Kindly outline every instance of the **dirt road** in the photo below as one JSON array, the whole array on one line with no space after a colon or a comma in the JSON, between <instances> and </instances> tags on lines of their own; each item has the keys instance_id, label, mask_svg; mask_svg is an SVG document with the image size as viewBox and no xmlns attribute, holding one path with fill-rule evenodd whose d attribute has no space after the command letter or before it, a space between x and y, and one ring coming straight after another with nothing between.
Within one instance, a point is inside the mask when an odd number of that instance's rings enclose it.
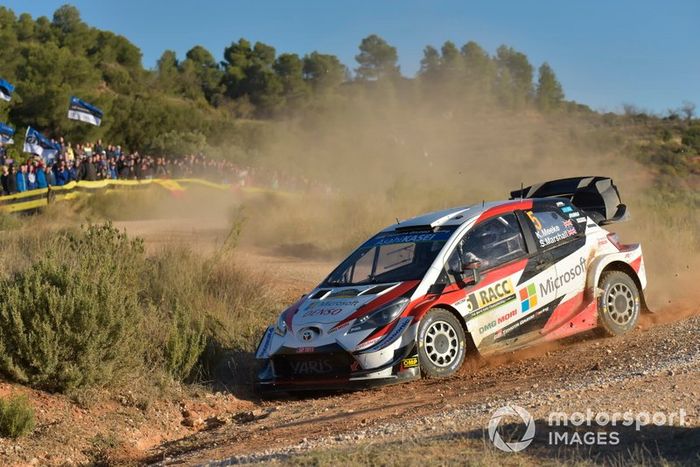
<instances>
[{"instance_id":1,"label":"dirt road","mask_svg":"<svg viewBox=\"0 0 700 467\"><path fill-rule=\"evenodd\" d=\"M458 376L445 380L427 380L374 390L298 400L257 401L258 410L248 419L243 418L213 430L201 432L156 451L150 459L168 464L192 464L223 460L238 462L285 460L292 455L310 450L351 445L461 434L480 440L495 408L511 403L525 408L542 424L550 411L583 412L619 411L676 413L683 410L685 414L684 427L664 427L624 432L621 445L606 447L600 451L622 451L640 443L667 459L692 460L700 453L700 350L698 343L700 318L692 317L676 322L654 326L617 339L601 339L589 336L552 348L540 348L477 362L463 369ZM547 450L546 438L536 438L535 445L548 456L555 456L559 449Z\"/></svg>"}]
</instances>

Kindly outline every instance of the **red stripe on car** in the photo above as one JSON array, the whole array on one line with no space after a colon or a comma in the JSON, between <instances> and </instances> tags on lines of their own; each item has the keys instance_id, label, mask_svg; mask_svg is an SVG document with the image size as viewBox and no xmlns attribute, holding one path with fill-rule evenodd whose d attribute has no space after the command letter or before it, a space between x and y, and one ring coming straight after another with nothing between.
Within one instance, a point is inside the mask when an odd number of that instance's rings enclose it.
<instances>
[{"instance_id":1,"label":"red stripe on car","mask_svg":"<svg viewBox=\"0 0 700 467\"><path fill-rule=\"evenodd\" d=\"M476 222L477 224L482 221L492 217L500 215L505 213L509 213L515 210L525 210L532 209L533 205L533 200L522 200L520 201L515 201L508 203L501 204L488 209L481 214L478 218Z\"/></svg>"}]
</instances>

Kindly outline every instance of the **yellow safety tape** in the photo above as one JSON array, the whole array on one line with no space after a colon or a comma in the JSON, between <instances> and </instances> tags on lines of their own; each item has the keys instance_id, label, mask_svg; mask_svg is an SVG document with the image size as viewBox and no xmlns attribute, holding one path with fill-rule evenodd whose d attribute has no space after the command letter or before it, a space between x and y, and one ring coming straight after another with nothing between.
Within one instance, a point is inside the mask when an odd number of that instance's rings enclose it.
<instances>
[{"instance_id":1,"label":"yellow safety tape","mask_svg":"<svg viewBox=\"0 0 700 467\"><path fill-rule=\"evenodd\" d=\"M229 192L235 189L232 185L212 182L207 180L190 178L180 179L109 180L70 182L62 186L52 186L48 189L39 189L0 197L0 210L8 212L16 212L34 209L47 205L50 196L52 202L75 199L92 191L124 187L134 187L156 185L173 192L185 191L188 185L197 185ZM273 193L277 195L288 196L293 194L289 192L256 187L244 187L237 190L245 194L262 194ZM25 202L21 199L42 197ZM81 189L88 189L87 193Z\"/></svg>"}]
</instances>

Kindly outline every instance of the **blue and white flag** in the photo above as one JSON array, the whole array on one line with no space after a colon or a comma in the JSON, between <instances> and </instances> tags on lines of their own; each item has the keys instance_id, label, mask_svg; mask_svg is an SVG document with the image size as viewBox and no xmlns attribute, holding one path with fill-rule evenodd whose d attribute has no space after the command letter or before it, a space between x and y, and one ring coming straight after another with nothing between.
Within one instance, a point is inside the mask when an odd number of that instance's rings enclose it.
<instances>
[{"instance_id":1,"label":"blue and white flag","mask_svg":"<svg viewBox=\"0 0 700 467\"><path fill-rule=\"evenodd\" d=\"M5 80L4 79L0 79L0 99L7 101L11 101L11 96L14 90L14 86Z\"/></svg>"},{"instance_id":2,"label":"blue and white flag","mask_svg":"<svg viewBox=\"0 0 700 467\"><path fill-rule=\"evenodd\" d=\"M103 113L100 109L74 96L70 100L68 114L68 118L92 124L98 126L100 125Z\"/></svg>"},{"instance_id":3,"label":"blue and white flag","mask_svg":"<svg viewBox=\"0 0 700 467\"><path fill-rule=\"evenodd\" d=\"M23 151L41 156L43 158L47 161L54 159L60 150L60 146L59 144L48 139L35 129L28 127L24 142Z\"/></svg>"},{"instance_id":4,"label":"blue and white flag","mask_svg":"<svg viewBox=\"0 0 700 467\"><path fill-rule=\"evenodd\" d=\"M15 133L15 130L9 126L5 124L0 122L0 143L5 144L13 144L14 142L13 137Z\"/></svg>"}]
</instances>

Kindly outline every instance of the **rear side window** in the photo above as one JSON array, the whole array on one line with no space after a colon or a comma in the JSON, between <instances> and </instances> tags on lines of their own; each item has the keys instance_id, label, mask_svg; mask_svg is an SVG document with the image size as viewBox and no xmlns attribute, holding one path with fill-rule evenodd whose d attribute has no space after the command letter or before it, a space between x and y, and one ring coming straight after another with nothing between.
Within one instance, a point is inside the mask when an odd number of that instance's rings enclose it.
<instances>
[{"instance_id":1,"label":"rear side window","mask_svg":"<svg viewBox=\"0 0 700 467\"><path fill-rule=\"evenodd\" d=\"M577 222L567 216L558 209L552 208L546 208L548 209L524 211L534 231L537 243L540 248L546 248L563 243L575 236L579 233Z\"/></svg>"},{"instance_id":2,"label":"rear side window","mask_svg":"<svg viewBox=\"0 0 700 467\"><path fill-rule=\"evenodd\" d=\"M474 261L480 261L482 269L490 269L519 258L525 255L526 251L523 236L516 218L514 214L506 214L486 221L478 225L468 232L448 261L453 265L461 253L462 263L468 263Z\"/></svg>"}]
</instances>

